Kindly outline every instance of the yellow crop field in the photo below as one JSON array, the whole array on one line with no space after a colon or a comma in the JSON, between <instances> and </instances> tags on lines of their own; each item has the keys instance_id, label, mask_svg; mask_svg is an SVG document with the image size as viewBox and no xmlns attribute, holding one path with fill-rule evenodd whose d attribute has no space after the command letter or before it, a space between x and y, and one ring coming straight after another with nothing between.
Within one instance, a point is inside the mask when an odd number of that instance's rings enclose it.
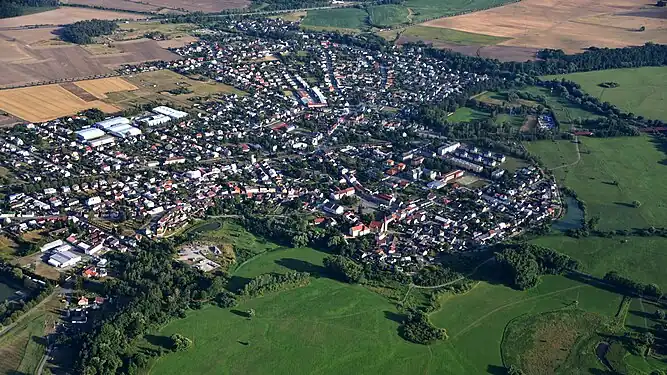
<instances>
[{"instance_id":1,"label":"yellow crop field","mask_svg":"<svg viewBox=\"0 0 667 375\"><path fill-rule=\"evenodd\" d=\"M80 98L58 85L45 85L32 87L4 90L0 90L0 110L7 112L15 116L31 122L40 122L52 120L61 117L74 114L81 111L92 108L98 108L103 111L109 113L119 112L119 108L104 102L98 100L88 102Z\"/></svg>"},{"instance_id":2,"label":"yellow crop field","mask_svg":"<svg viewBox=\"0 0 667 375\"><path fill-rule=\"evenodd\" d=\"M107 98L106 94L112 92L133 91L139 88L120 77L112 77L110 78L106 78L74 82L74 84L100 99L105 99Z\"/></svg>"}]
</instances>

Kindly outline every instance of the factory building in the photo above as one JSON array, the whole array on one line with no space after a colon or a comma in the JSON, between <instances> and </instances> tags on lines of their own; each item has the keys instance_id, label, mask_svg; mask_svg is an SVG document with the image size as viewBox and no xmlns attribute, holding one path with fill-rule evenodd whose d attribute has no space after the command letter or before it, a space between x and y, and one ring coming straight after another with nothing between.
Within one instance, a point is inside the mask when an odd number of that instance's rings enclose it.
<instances>
[{"instance_id":1,"label":"factory building","mask_svg":"<svg viewBox=\"0 0 667 375\"><path fill-rule=\"evenodd\" d=\"M94 127L106 130L112 127L120 125L128 125L131 123L129 119L122 117L116 117L108 119L96 123L95 122Z\"/></svg>"},{"instance_id":2,"label":"factory building","mask_svg":"<svg viewBox=\"0 0 667 375\"><path fill-rule=\"evenodd\" d=\"M77 138L81 141L89 141L103 136L107 133L97 128L85 128L87 129L83 129L76 132Z\"/></svg>"},{"instance_id":3,"label":"factory building","mask_svg":"<svg viewBox=\"0 0 667 375\"><path fill-rule=\"evenodd\" d=\"M171 118L178 119L183 118L188 116L189 115L185 112L179 111L169 107L163 106L159 106L155 108L153 108L153 112L171 117Z\"/></svg>"},{"instance_id":4,"label":"factory building","mask_svg":"<svg viewBox=\"0 0 667 375\"><path fill-rule=\"evenodd\" d=\"M118 125L108 128L109 133L117 137L122 138L139 135L142 133L140 129L128 124L121 124L123 125Z\"/></svg>"},{"instance_id":5,"label":"factory building","mask_svg":"<svg viewBox=\"0 0 667 375\"><path fill-rule=\"evenodd\" d=\"M143 123L147 125L148 126L155 126L163 124L168 122L172 120L172 118L163 114L156 114L150 116L144 117L137 120L137 122Z\"/></svg>"}]
</instances>

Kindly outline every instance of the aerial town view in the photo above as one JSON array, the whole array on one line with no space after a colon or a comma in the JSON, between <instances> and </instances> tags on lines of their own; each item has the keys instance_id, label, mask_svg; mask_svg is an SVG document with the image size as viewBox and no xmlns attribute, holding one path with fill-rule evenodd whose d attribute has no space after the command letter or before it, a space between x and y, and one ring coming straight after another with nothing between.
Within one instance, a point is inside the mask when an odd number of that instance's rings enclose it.
<instances>
[{"instance_id":1,"label":"aerial town view","mask_svg":"<svg viewBox=\"0 0 667 375\"><path fill-rule=\"evenodd\" d=\"M667 226L667 57L667 2L622 0L604 3L588 0L343 0L0 0L0 375L358 374L499 375L667 375Z\"/></svg>"}]
</instances>

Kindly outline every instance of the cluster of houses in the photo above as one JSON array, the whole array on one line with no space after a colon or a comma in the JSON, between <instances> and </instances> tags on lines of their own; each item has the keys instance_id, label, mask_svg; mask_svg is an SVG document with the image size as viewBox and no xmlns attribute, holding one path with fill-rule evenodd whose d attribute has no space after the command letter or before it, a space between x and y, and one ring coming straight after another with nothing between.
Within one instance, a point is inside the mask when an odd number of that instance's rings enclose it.
<instances>
[{"instance_id":1,"label":"cluster of houses","mask_svg":"<svg viewBox=\"0 0 667 375\"><path fill-rule=\"evenodd\" d=\"M374 236L374 251L358 255L362 260L382 262L407 272L428 263L440 251L470 251L512 235L547 219L553 213L555 186L535 168L504 173L502 154L449 140L414 136L426 130L403 113L420 105L437 103L488 77L457 70L413 47L382 51L332 41L327 34L309 33L284 20L219 19L222 27L235 33L211 30L207 38L174 50L182 59L123 67L125 73L169 69L184 74L197 74L246 92L225 94L223 98L200 98L188 112L161 106L134 118L114 117L99 121L77 116L0 130L0 164L12 179L0 208L4 230L16 231L30 223L63 218L80 228L76 233L64 233L43 250L49 265L66 269L85 262L85 277L106 276L107 269L94 258L108 249L122 251L133 248L143 235L158 240L171 235L225 201L247 201L276 206L298 203L300 209L316 217L314 224L334 227L350 238ZM462 182L468 179L481 182L473 189Z\"/></svg>"}]
</instances>

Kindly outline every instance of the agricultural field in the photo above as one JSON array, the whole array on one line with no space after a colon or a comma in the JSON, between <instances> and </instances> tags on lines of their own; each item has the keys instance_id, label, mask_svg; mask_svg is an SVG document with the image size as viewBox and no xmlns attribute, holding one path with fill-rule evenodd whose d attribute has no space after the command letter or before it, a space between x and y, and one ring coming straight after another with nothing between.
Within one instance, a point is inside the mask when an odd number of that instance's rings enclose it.
<instances>
[{"instance_id":1,"label":"agricultural field","mask_svg":"<svg viewBox=\"0 0 667 375\"><path fill-rule=\"evenodd\" d=\"M229 288L237 288L251 278L268 272L306 271L315 275L308 286L276 293L245 301L235 308L223 309L213 306L190 312L185 319L175 320L157 332L148 335L138 345L138 350L159 346L166 336L177 333L193 339L193 347L184 353L170 353L154 362L146 374L177 374L191 372L203 374L252 373L290 374L335 374L344 373L367 374L396 374L415 373L438 374L483 374L501 367L500 346L505 326L513 319L527 312L539 313L567 307L578 299L578 309L611 317L618 311L621 296L559 276L545 276L537 287L524 293L499 285L482 282L465 294L442 296L442 309L430 315L434 324L447 329L449 339L428 347L407 342L396 333L402 317L387 297L397 293L381 288L345 284L329 279L323 271L322 260L326 254L309 248L282 248L253 236L235 224L226 222L211 227L206 224L189 229L199 231L204 238L232 242L235 249L241 247L254 248L257 255L235 269ZM406 297L418 300L424 296L419 291L413 290ZM256 310L256 316L249 320L243 311Z\"/></svg>"},{"instance_id":2,"label":"agricultural field","mask_svg":"<svg viewBox=\"0 0 667 375\"><path fill-rule=\"evenodd\" d=\"M68 0L68 3L85 5L93 7L103 7L109 9L127 10L127 11L163 14L168 13L182 14L189 12L196 12L213 13L228 9L233 9L246 8L251 2L247 0L225 0L221 1L209 0L199 0L195 2L183 0L146 0L139 2L128 0ZM142 17L147 17L151 15L145 15Z\"/></svg>"},{"instance_id":3,"label":"agricultural field","mask_svg":"<svg viewBox=\"0 0 667 375\"><path fill-rule=\"evenodd\" d=\"M643 67L641 68L615 69L555 76L547 76L546 79L559 79L564 78L578 83L585 92L600 99L611 103L626 111L649 118L667 121L667 67ZM599 85L604 82L616 82L620 86L613 88L604 88Z\"/></svg>"},{"instance_id":4,"label":"agricultural field","mask_svg":"<svg viewBox=\"0 0 667 375\"><path fill-rule=\"evenodd\" d=\"M449 1L445 3L437 0L405 0L404 6L411 9L415 23L422 22L442 17L449 17L461 14L497 7L511 2L511 0L459 0Z\"/></svg>"},{"instance_id":5,"label":"agricultural field","mask_svg":"<svg viewBox=\"0 0 667 375\"><path fill-rule=\"evenodd\" d=\"M73 7L60 7L60 8L44 12L3 19L0 19L0 28L5 28L20 27L34 25L63 25L72 23L83 20L98 19L108 20L125 19L131 20L145 18L146 16L141 14L102 10L98 9L79 8Z\"/></svg>"},{"instance_id":6,"label":"agricultural field","mask_svg":"<svg viewBox=\"0 0 667 375\"><path fill-rule=\"evenodd\" d=\"M76 85L99 99L106 99L108 98L106 94L113 92L132 91L139 89L136 86L119 77L110 77L112 78L107 78L75 82L74 85Z\"/></svg>"},{"instance_id":7,"label":"agricultural field","mask_svg":"<svg viewBox=\"0 0 667 375\"><path fill-rule=\"evenodd\" d=\"M371 6L367 8L368 18L370 25L381 28L390 27L397 25L411 23L411 14L407 7L399 5L388 5L381 5Z\"/></svg>"},{"instance_id":8,"label":"agricultural field","mask_svg":"<svg viewBox=\"0 0 667 375\"><path fill-rule=\"evenodd\" d=\"M0 373L7 374L34 374L46 349L46 343L45 334L53 332L54 324L59 320L61 304L56 295L52 295L35 308L23 316L20 321L7 332L0 335Z\"/></svg>"},{"instance_id":9,"label":"agricultural field","mask_svg":"<svg viewBox=\"0 0 667 375\"><path fill-rule=\"evenodd\" d=\"M584 272L589 273L597 277L602 277L608 272L613 270L624 276L643 283L654 283L667 290L667 276L664 271L664 265L667 260L667 238L659 237L647 237L633 236L629 237L617 236L610 238L606 238L594 236L577 239L559 234L554 234L533 240L536 244L550 248L566 254L580 261Z\"/></svg>"},{"instance_id":10,"label":"agricultural field","mask_svg":"<svg viewBox=\"0 0 667 375\"><path fill-rule=\"evenodd\" d=\"M59 85L47 85L24 88L4 90L0 91L0 109L13 115L31 122L42 122L77 113L86 109L97 108L105 112L110 113L118 112L119 108L101 101L95 101L87 102Z\"/></svg>"},{"instance_id":11,"label":"agricultural field","mask_svg":"<svg viewBox=\"0 0 667 375\"><path fill-rule=\"evenodd\" d=\"M244 95L245 93L230 86L219 83L206 81L200 81L189 78L169 70L162 70L158 71L148 72L125 77L124 79L139 89L133 91L115 92L109 93L107 101L121 107L129 107L155 101L172 102L191 108L192 103L189 98L200 96L201 97L212 96L218 94L230 94ZM176 88L186 88L193 92L186 94L174 95L167 92Z\"/></svg>"},{"instance_id":12,"label":"agricultural field","mask_svg":"<svg viewBox=\"0 0 667 375\"><path fill-rule=\"evenodd\" d=\"M647 8L644 0L621 0L609 3L590 0L565 1L524 0L510 4L469 14L429 21L424 25L511 38L500 45L537 48L556 48L571 53L577 53L590 46L617 48L630 45L641 45L648 41L659 43L667 43L667 21L660 14L660 10ZM408 0L405 5L417 11L415 7L411 5L412 1ZM641 26L645 27L645 32L638 31Z\"/></svg>"},{"instance_id":13,"label":"agricultural field","mask_svg":"<svg viewBox=\"0 0 667 375\"><path fill-rule=\"evenodd\" d=\"M171 40L190 39L191 32L197 29L196 25L184 23L170 23L142 22L134 22L130 23L120 23L118 31L111 36L115 41L134 40L142 38L149 33L158 33Z\"/></svg>"},{"instance_id":14,"label":"agricultural field","mask_svg":"<svg viewBox=\"0 0 667 375\"><path fill-rule=\"evenodd\" d=\"M365 10L354 8L331 8L333 9L313 10L307 12L307 16L302 20L301 25L306 28L311 28L325 30L360 31L368 28L367 20L368 14Z\"/></svg>"},{"instance_id":15,"label":"agricultural field","mask_svg":"<svg viewBox=\"0 0 667 375\"><path fill-rule=\"evenodd\" d=\"M665 153L666 147L663 139L646 136L633 137L601 138L579 138L580 159L577 155L576 144L569 141L547 141L527 142L525 145L528 151L542 159L546 167L553 169L558 182L576 191L579 198L587 204L587 217L600 216L599 230L646 228L651 226L662 227L667 220L667 192L663 189L657 188L665 183L666 174ZM634 201L639 201L639 206L635 207Z\"/></svg>"},{"instance_id":16,"label":"agricultural field","mask_svg":"<svg viewBox=\"0 0 667 375\"><path fill-rule=\"evenodd\" d=\"M115 9L123 11L138 12L155 13L160 12L163 8L152 5L142 2L137 2L129 0L67 0L67 4L85 5L92 7L99 7L109 9Z\"/></svg>"},{"instance_id":17,"label":"agricultural field","mask_svg":"<svg viewBox=\"0 0 667 375\"><path fill-rule=\"evenodd\" d=\"M403 44L409 42L421 41L439 48L447 48L458 45L463 46L485 46L494 45L508 39L505 38L473 33L459 31L457 30L415 25L403 29L391 30L378 33L387 39L392 40L398 36L397 44Z\"/></svg>"}]
</instances>

